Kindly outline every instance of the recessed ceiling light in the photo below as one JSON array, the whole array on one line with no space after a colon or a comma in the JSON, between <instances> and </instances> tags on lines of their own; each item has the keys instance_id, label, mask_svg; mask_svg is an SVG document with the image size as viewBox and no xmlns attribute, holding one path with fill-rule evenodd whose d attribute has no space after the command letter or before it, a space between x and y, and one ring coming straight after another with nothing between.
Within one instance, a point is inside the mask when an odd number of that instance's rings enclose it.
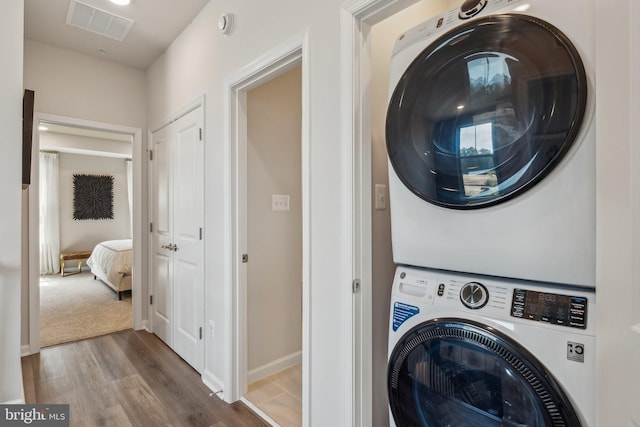
<instances>
[{"instance_id":1,"label":"recessed ceiling light","mask_svg":"<svg viewBox=\"0 0 640 427\"><path fill-rule=\"evenodd\" d=\"M48 129L48 127L41 125L38 128L38 130L43 131L47 131Z\"/></svg>"},{"instance_id":2,"label":"recessed ceiling light","mask_svg":"<svg viewBox=\"0 0 640 427\"><path fill-rule=\"evenodd\" d=\"M119 5L129 5L131 1L129 0L109 0L113 3Z\"/></svg>"}]
</instances>

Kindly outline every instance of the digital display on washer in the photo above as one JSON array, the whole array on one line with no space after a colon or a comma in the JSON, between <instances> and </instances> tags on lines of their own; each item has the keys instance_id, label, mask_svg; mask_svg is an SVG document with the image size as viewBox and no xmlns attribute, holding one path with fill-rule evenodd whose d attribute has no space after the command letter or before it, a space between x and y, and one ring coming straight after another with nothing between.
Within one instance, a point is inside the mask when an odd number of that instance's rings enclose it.
<instances>
[{"instance_id":1,"label":"digital display on washer","mask_svg":"<svg viewBox=\"0 0 640 427\"><path fill-rule=\"evenodd\" d=\"M521 289L514 289L511 311L511 316L514 317L549 323L557 325L586 329L587 309L587 298Z\"/></svg>"}]
</instances>

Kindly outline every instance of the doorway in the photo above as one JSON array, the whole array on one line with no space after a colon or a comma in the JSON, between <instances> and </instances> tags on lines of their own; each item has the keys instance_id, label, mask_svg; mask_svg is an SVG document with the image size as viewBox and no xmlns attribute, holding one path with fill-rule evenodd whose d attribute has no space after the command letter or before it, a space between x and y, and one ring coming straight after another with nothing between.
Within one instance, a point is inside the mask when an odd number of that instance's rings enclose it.
<instances>
[{"instance_id":1,"label":"doorway","mask_svg":"<svg viewBox=\"0 0 640 427\"><path fill-rule=\"evenodd\" d=\"M307 31L292 38L242 69L228 81L226 102L228 106L226 110L225 149L229 156L227 174L230 190L224 204L229 207L225 226L228 231L225 242L226 250L232 255L227 273L226 304L233 308L226 319L229 325L226 373L224 380L225 386L223 397L226 402L241 400L268 419L268 416L246 398L249 380L248 362L249 356L247 265L253 258L248 251L247 226L247 137L248 133L247 96L248 92L296 68L300 67L300 123L298 128L301 171L299 175L302 225L301 264L302 275L297 277L301 290L301 371L302 425L309 425L309 383L310 361L309 346L310 340L310 280L309 263L311 242L309 212L310 186L309 149L309 63L308 54L309 36ZM273 203L272 194L268 194L267 203L269 211ZM283 199L275 197L276 204L286 203Z\"/></svg>"},{"instance_id":2,"label":"doorway","mask_svg":"<svg viewBox=\"0 0 640 427\"><path fill-rule=\"evenodd\" d=\"M131 142L132 176L131 180L132 206L128 216L132 219L127 226L133 245L132 268L137 271L141 271L142 258L140 249L142 224L141 204L140 200L142 192L140 155L141 151L141 129L109 124L40 113L36 113L34 121L34 141L32 155L35 159L39 158L41 143L40 126L58 126L70 129L75 129L77 133L99 135L116 134L127 137ZM40 175L39 162L33 161L32 170L33 181L29 190L29 218L28 222L29 232L29 264L29 353L37 353L40 349L40 265L39 208L40 204L39 197L40 190L39 179ZM132 316L131 323L134 328L139 329L141 325L142 310L140 297L142 290L140 274L131 275L131 292ZM74 155L81 153L87 155L87 151L78 150Z\"/></svg>"},{"instance_id":3,"label":"doorway","mask_svg":"<svg viewBox=\"0 0 640 427\"><path fill-rule=\"evenodd\" d=\"M246 212L247 256L246 302L247 322L247 374L248 390L244 397L280 425L302 426L302 178L301 139L301 65L297 66L247 92Z\"/></svg>"}]
</instances>

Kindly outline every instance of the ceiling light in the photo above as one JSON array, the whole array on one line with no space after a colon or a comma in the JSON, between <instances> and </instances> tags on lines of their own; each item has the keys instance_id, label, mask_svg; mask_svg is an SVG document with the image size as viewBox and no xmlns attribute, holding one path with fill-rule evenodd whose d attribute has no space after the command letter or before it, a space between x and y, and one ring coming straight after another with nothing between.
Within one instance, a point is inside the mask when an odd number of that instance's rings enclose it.
<instances>
[{"instance_id":1,"label":"ceiling light","mask_svg":"<svg viewBox=\"0 0 640 427\"><path fill-rule=\"evenodd\" d=\"M38 130L43 131L47 131L48 129L48 127L41 125L38 128Z\"/></svg>"},{"instance_id":2,"label":"ceiling light","mask_svg":"<svg viewBox=\"0 0 640 427\"><path fill-rule=\"evenodd\" d=\"M109 0L113 3L119 5L129 5L131 1L129 0Z\"/></svg>"}]
</instances>

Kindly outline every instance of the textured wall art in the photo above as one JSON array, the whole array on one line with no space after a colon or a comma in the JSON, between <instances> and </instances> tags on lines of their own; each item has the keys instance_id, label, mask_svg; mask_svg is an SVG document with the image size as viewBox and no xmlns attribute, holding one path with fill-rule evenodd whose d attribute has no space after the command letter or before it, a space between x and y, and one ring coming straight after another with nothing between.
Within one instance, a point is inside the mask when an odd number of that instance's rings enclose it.
<instances>
[{"instance_id":1,"label":"textured wall art","mask_svg":"<svg viewBox=\"0 0 640 427\"><path fill-rule=\"evenodd\" d=\"M114 219L113 208L113 176L100 175L73 174L74 195L73 208L73 220L89 220Z\"/></svg>"}]
</instances>

